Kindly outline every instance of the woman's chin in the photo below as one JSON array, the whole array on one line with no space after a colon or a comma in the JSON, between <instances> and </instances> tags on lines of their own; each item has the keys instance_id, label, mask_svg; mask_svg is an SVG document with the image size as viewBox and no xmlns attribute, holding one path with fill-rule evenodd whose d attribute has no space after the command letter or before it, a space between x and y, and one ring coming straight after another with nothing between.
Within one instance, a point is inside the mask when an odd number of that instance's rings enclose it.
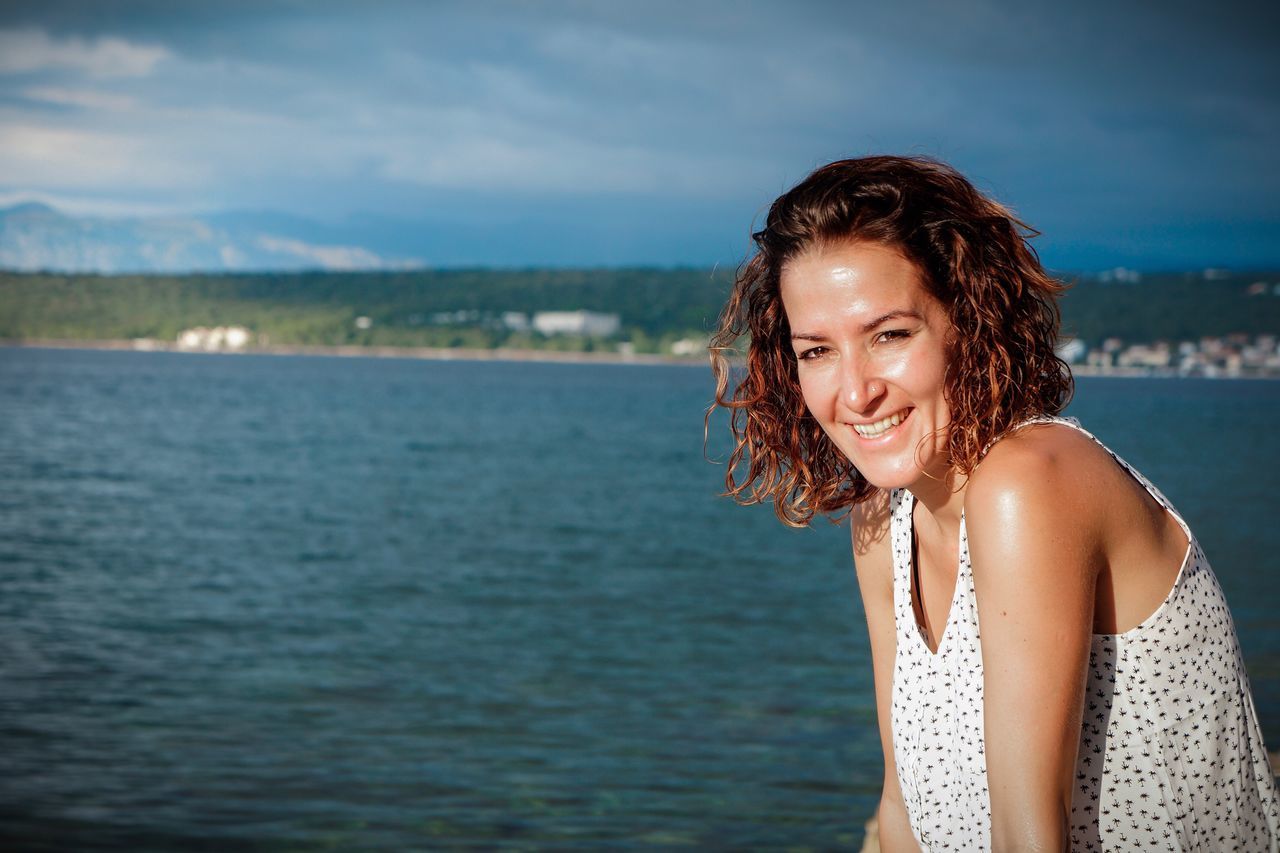
<instances>
[{"instance_id":1,"label":"woman's chin","mask_svg":"<svg viewBox=\"0 0 1280 853\"><path fill-rule=\"evenodd\" d=\"M859 472L872 485L883 490L902 489L909 489L920 480L923 474L919 469L914 467L910 470L896 469L887 470L876 467L868 466L870 470L859 468Z\"/></svg>"}]
</instances>

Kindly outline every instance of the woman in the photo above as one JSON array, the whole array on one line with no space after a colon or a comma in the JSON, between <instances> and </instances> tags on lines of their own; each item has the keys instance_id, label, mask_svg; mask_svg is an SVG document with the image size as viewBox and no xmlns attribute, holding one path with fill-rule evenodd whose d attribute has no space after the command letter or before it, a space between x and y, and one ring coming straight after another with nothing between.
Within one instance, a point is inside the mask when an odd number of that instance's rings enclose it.
<instances>
[{"instance_id":1,"label":"woman","mask_svg":"<svg viewBox=\"0 0 1280 853\"><path fill-rule=\"evenodd\" d=\"M1069 370L1056 356L1059 285L1044 273L1017 219L944 164L923 159L871 157L826 165L775 202L755 239L758 251L741 269L712 345L718 404L731 410L736 443L727 474L728 492L747 504L771 499L784 522L802 527L816 514L850 510L857 573L869 629L886 772L879 814L883 849L976 850L1276 850L1280 834L1280 808L1232 622L1218 584L1185 522L1154 487L1073 421L1057 417L1073 390ZM726 352L741 335L750 335L746 374L732 392Z\"/></svg>"}]
</instances>

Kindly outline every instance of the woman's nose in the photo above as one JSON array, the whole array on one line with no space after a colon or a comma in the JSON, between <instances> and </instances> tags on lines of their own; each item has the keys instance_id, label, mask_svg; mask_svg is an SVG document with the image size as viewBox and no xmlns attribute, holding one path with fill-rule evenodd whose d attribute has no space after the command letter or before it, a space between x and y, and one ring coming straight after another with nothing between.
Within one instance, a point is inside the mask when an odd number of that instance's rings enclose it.
<instances>
[{"instance_id":1,"label":"woman's nose","mask_svg":"<svg viewBox=\"0 0 1280 853\"><path fill-rule=\"evenodd\" d=\"M885 390L884 382L874 377L865 364L851 363L846 366L843 378L842 397L846 405L856 412L865 412L870 410Z\"/></svg>"}]
</instances>

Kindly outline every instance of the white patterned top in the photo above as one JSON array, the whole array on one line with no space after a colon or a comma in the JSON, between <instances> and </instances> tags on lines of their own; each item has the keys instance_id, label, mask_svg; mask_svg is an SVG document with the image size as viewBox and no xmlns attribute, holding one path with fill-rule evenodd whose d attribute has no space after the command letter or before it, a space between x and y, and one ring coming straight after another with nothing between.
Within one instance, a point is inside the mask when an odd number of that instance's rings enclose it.
<instances>
[{"instance_id":1,"label":"white patterned top","mask_svg":"<svg viewBox=\"0 0 1280 853\"><path fill-rule=\"evenodd\" d=\"M1093 636L1070 822L1072 851L1155 850L1280 851L1280 805L1234 627L1221 589L1189 527L1152 483L1109 450L1110 455L1170 513L1187 535L1189 546L1178 576L1163 603L1138 626L1121 634ZM923 850L970 851L990 849L990 804L984 751L983 672L977 607L964 518L960 524L959 569L948 621L934 653L930 651L913 612L910 589L914 498L907 490L894 490L890 501L897 647L892 690L892 742L899 780L912 830ZM1071 418L1040 418L1072 427L1098 441Z\"/></svg>"}]
</instances>

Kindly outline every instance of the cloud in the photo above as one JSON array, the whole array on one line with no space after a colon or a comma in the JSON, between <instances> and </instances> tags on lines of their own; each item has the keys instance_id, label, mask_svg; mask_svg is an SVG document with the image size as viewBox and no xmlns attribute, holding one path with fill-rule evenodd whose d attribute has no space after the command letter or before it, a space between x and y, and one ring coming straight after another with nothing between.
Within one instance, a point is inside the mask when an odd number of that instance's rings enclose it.
<instances>
[{"instance_id":1,"label":"cloud","mask_svg":"<svg viewBox=\"0 0 1280 853\"><path fill-rule=\"evenodd\" d=\"M275 209L335 220L357 211L496 221L562 215L547 233L577 234L586 220L602 235L651 233L652 244L679 243L721 215L740 216L722 227L736 235L767 200L824 160L876 151L930 154L948 159L1037 224L1062 230L1201 221L1233 212L1276 219L1280 180L1270 151L1280 127L1280 65L1258 26L1239 13L1210 15L1191 2L1171 0L1158 16L1131 5L1083 0L1083 8L1033 0L1014 7L992 0L868 4L658 1L639 7L581 2L387 3L358 8L338 2L226 4L123 0L105 14L93 0L14 0L0 15L0 193L68 196L118 204Z\"/></svg>"},{"instance_id":2,"label":"cloud","mask_svg":"<svg viewBox=\"0 0 1280 853\"><path fill-rule=\"evenodd\" d=\"M205 176L199 164L170 157L167 152L156 150L145 137L106 131L21 124L4 121L0 123L0 181L12 187L23 186L31 189L52 188L70 191L92 189L132 187L170 190L204 182Z\"/></svg>"},{"instance_id":3,"label":"cloud","mask_svg":"<svg viewBox=\"0 0 1280 853\"><path fill-rule=\"evenodd\" d=\"M174 202L163 203L127 201L110 194L105 197L54 191L34 190L0 191L0 209L26 203L36 203L46 205L72 215L113 218L126 217L170 217L189 211Z\"/></svg>"},{"instance_id":4,"label":"cloud","mask_svg":"<svg viewBox=\"0 0 1280 853\"><path fill-rule=\"evenodd\" d=\"M427 187L505 191L521 194L544 192L556 194L639 193L666 193L677 187L681 193L718 193L738 161L730 154L711 166L691 151L617 139L594 138L574 127L512 118L492 109L444 116L428 111L407 119L406 126L371 143L381 161L377 174L391 181L403 181Z\"/></svg>"},{"instance_id":5,"label":"cloud","mask_svg":"<svg viewBox=\"0 0 1280 853\"><path fill-rule=\"evenodd\" d=\"M413 262L389 261L370 251L360 247L345 246L315 245L299 240L263 235L256 240L258 246L268 251L283 254L306 261L324 269L337 271L370 269L405 268L413 266Z\"/></svg>"},{"instance_id":6,"label":"cloud","mask_svg":"<svg viewBox=\"0 0 1280 853\"><path fill-rule=\"evenodd\" d=\"M127 95L88 89L78 89L48 86L26 88L21 93L24 98L56 105L78 107L91 110L114 111L125 111L137 107L136 99Z\"/></svg>"},{"instance_id":7,"label":"cloud","mask_svg":"<svg viewBox=\"0 0 1280 853\"><path fill-rule=\"evenodd\" d=\"M172 55L162 46L137 44L113 36L102 36L88 40L77 36L52 37L42 29L0 29L0 74L30 73L55 69L67 69L84 72L94 77L139 77L149 75L157 63Z\"/></svg>"}]
</instances>

